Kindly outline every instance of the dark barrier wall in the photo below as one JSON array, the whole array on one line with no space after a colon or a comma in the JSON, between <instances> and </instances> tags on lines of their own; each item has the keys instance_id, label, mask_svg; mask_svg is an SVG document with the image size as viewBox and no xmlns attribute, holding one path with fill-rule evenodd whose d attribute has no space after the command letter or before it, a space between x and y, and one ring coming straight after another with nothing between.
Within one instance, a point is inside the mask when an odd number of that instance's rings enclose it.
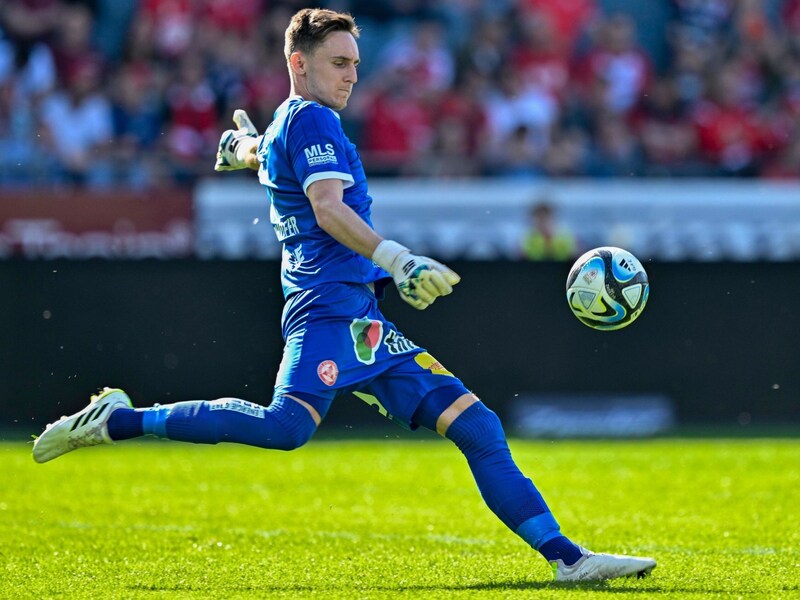
<instances>
[{"instance_id":1,"label":"dark barrier wall","mask_svg":"<svg viewBox=\"0 0 800 600\"><path fill-rule=\"evenodd\" d=\"M800 263L648 264L652 288L648 307L638 321L624 331L599 333L579 323L567 309L563 288L568 266L556 264L470 262L453 265L464 277L455 294L421 313L409 308L391 291L383 309L408 336L424 346L499 412L514 394L530 392L663 392L676 400L681 422L800 421ZM278 265L273 263L173 261L112 262L99 260L86 262L52 261L0 261L0 327L0 428L18 426L36 433L45 422L83 406L89 393L104 385L124 387L138 405L233 395L262 403L268 401L281 352ZM334 406L330 420L363 418L369 409L351 396Z\"/></svg>"}]
</instances>

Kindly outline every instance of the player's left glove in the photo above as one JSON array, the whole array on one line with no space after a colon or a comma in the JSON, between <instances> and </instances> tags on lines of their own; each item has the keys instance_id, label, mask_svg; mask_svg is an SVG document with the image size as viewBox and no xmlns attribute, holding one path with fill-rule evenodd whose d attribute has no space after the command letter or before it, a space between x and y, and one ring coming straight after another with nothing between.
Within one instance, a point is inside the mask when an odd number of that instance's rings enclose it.
<instances>
[{"instance_id":1,"label":"player's left glove","mask_svg":"<svg viewBox=\"0 0 800 600\"><path fill-rule=\"evenodd\" d=\"M460 282L460 276L444 265L430 258L412 254L409 249L396 242L389 240L384 240L378 245L371 259L379 266L391 274L402 298L416 309L423 310L432 304L438 297L450 294L453 286Z\"/></svg>"},{"instance_id":2,"label":"player's left glove","mask_svg":"<svg viewBox=\"0 0 800 600\"><path fill-rule=\"evenodd\" d=\"M233 120L238 128L224 131L221 136L216 157L215 171L223 171L238 170L246 168L245 157L253 145L257 144L257 130L245 111L241 109L234 110Z\"/></svg>"}]
</instances>

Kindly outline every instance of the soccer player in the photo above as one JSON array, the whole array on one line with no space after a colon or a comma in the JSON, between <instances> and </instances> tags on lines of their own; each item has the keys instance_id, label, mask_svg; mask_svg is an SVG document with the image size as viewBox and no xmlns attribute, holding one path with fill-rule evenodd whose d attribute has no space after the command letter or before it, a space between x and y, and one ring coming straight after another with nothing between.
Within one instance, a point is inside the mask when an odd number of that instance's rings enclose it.
<instances>
[{"instance_id":1,"label":"soccer player","mask_svg":"<svg viewBox=\"0 0 800 600\"><path fill-rule=\"evenodd\" d=\"M215 170L256 169L270 201L271 222L283 248L281 276L285 300L282 322L285 345L271 403L267 407L233 398L190 401L135 409L123 390L104 388L84 410L49 425L33 446L34 460L44 463L76 448L148 435L197 443L235 442L271 449L292 450L309 441L335 399L352 391L393 421L410 428L425 427L453 441L465 456L485 502L498 518L551 563L556 581L586 581L647 574L656 566L654 559L588 552L565 537L539 491L514 463L499 418L428 352L404 336L378 309L378 300L392 281L404 300L421 311L452 291L460 276L433 259L416 255L397 242L381 238L372 228L365 172L354 146L344 135L337 112L346 106L356 80L359 60L357 27L350 15L322 9L302 9L293 16L285 34L285 53L291 81L291 95L277 110L266 132L260 137L244 111L234 112L237 129L222 133Z\"/></svg>"}]
</instances>

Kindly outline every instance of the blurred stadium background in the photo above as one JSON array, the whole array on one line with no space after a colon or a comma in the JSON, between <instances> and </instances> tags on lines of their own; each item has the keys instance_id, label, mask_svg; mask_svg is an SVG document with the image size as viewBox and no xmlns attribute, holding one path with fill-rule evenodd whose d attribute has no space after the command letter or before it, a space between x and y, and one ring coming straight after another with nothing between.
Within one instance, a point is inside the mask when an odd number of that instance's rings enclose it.
<instances>
[{"instance_id":1,"label":"blurred stadium background","mask_svg":"<svg viewBox=\"0 0 800 600\"><path fill-rule=\"evenodd\" d=\"M315 4L350 11L362 28L360 81L342 120L368 168L378 231L448 261L465 276L456 297L418 314L390 296L386 310L404 331L430 350L524 435L648 435L691 423L745 432L779 424L797 433L800 422L800 56L800 0L355 0ZM54 417L82 406L88 394L103 384L125 387L138 404L231 395L267 402L280 355L278 248L270 228L264 193L252 174L213 174L215 144L235 108L244 107L262 128L289 91L281 37L290 15L308 2L260 0L1 0L0 22L0 429L35 432ZM565 307L563 286L569 264L581 252L597 245L620 245L637 254L651 274L651 305L630 329L601 335L579 324ZM354 398L333 408L330 428L382 424Z\"/></svg>"}]
</instances>

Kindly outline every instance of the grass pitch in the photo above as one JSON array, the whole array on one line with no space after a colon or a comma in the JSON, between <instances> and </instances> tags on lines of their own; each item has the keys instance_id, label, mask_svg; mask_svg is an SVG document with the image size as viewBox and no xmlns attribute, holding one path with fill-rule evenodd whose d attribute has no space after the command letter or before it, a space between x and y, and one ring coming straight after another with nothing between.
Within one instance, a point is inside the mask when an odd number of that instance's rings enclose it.
<instances>
[{"instance_id":1,"label":"grass pitch","mask_svg":"<svg viewBox=\"0 0 800 600\"><path fill-rule=\"evenodd\" d=\"M594 550L652 555L660 562L651 578L569 586L552 584L547 563L500 524L482 503L461 454L447 442L425 437L412 441L315 441L291 454L229 445L210 447L153 441L82 450L43 465L33 463L29 444L0 443L0 598L393 598L739 598L800 598L800 440L733 440L667 439L637 442L511 442L517 461L543 492L568 536Z\"/></svg>"}]
</instances>

